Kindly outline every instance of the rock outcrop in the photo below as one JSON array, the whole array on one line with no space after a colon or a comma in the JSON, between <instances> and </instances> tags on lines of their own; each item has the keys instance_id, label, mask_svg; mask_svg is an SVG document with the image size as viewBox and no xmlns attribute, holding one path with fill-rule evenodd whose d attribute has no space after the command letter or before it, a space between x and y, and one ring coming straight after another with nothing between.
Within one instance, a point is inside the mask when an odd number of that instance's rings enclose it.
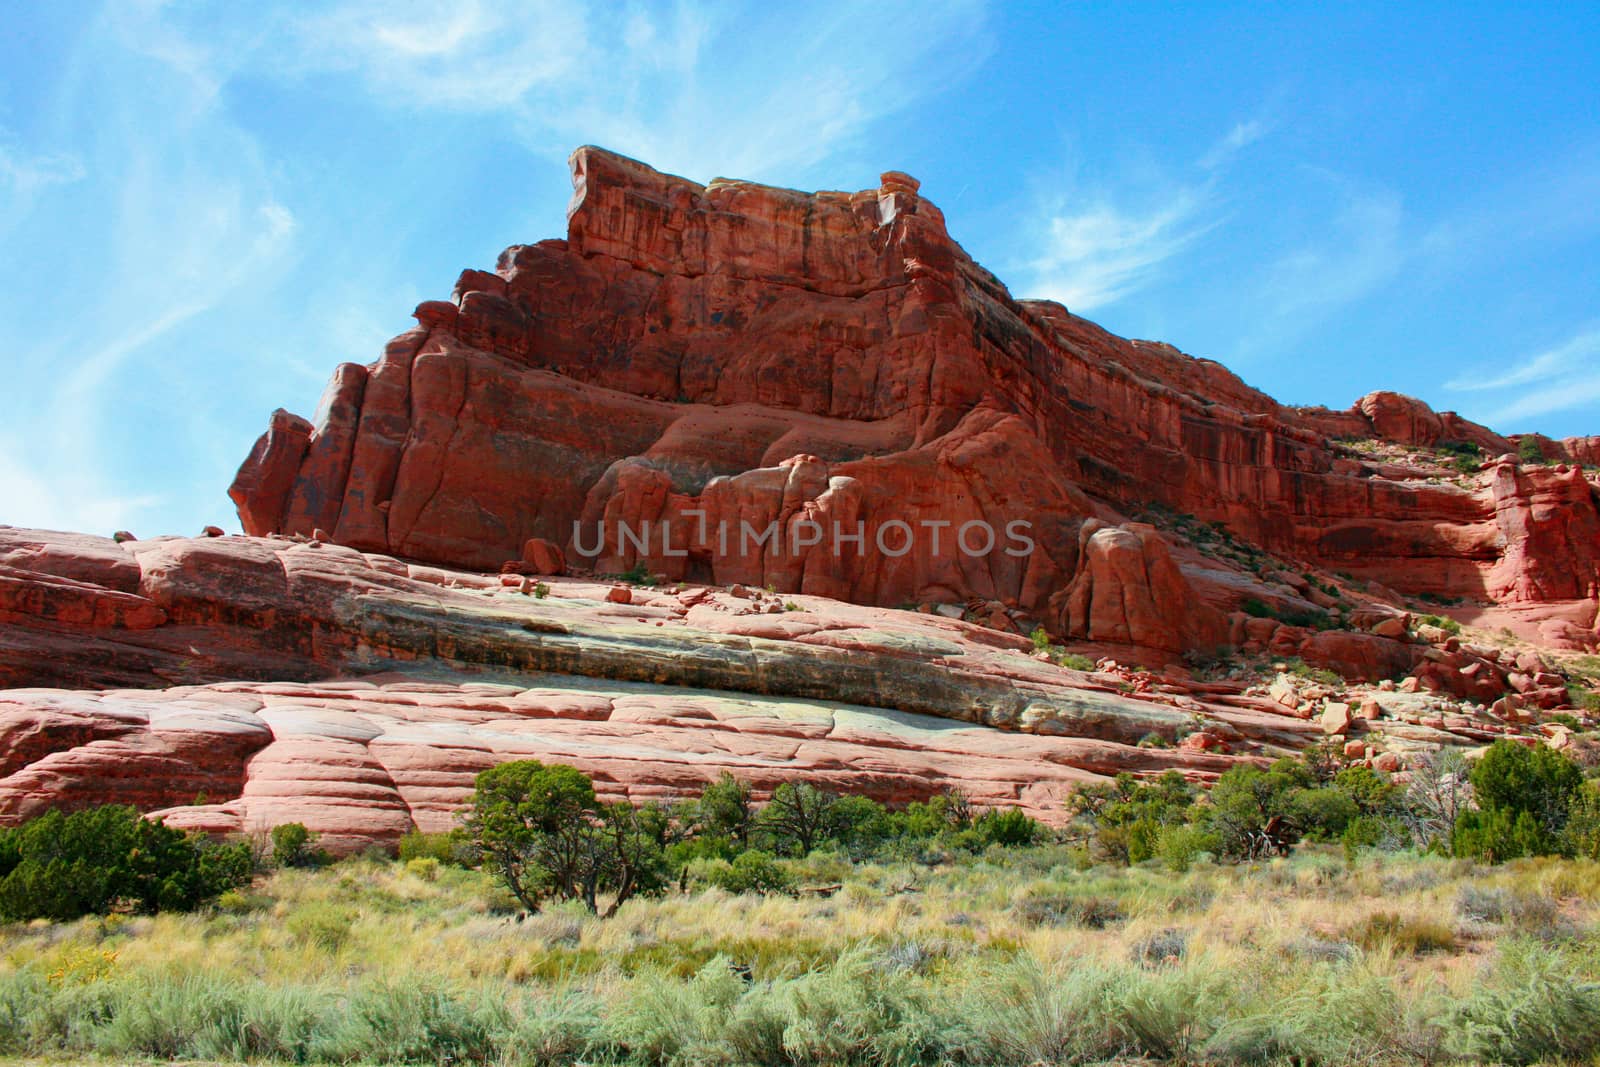
<instances>
[{"instance_id":1,"label":"rock outcrop","mask_svg":"<svg viewBox=\"0 0 1600 1067\"><path fill-rule=\"evenodd\" d=\"M164 812L176 824L218 832L250 832L286 821L304 822L342 851L392 841L412 827L444 828L467 797L474 773L500 760L530 756L572 762L594 775L608 795L638 799L692 794L725 769L753 781L761 793L800 777L903 802L956 786L984 805L1020 805L1048 822L1064 819L1063 796L1078 784L1116 773L1176 770L1204 782L1236 763L1298 750L1353 722L1317 709L1322 695L1281 674L1271 691L1102 664L1090 673L1058 665L982 609L901 611L736 586L654 586L544 575L536 593L524 575L458 571L290 537L109 539L0 528L0 818L15 821L53 806L121 801ZM1392 722L1362 722L1366 736L1400 745L1478 742L1517 730L1567 697L1540 660L1483 649L1439 648L1368 634L1306 631L1268 619L1251 620L1274 652L1320 646L1353 675L1415 669ZM1097 641L1180 641L1135 589L1181 590L1182 573L1149 527L1094 525L1063 611ZM1463 684L1486 702L1511 687L1493 713L1437 712Z\"/></svg>"},{"instance_id":2,"label":"rock outcrop","mask_svg":"<svg viewBox=\"0 0 1600 1067\"><path fill-rule=\"evenodd\" d=\"M372 364L338 366L313 419L277 410L230 488L247 536L107 538L0 527L0 821L17 821L50 806L126 801L198 830L239 833L301 820L342 851L451 823L479 769L523 755L578 764L612 797L683 796L729 769L765 791L802 777L901 802L951 787L1058 822L1068 790L1104 775L1178 770L1196 781L1325 741L1351 760L1394 770L1417 748L1542 738L1540 717L1568 702L1567 679L1538 650L1600 646L1600 495L1595 438L1528 444L1392 393L1372 393L1344 412L1282 407L1213 362L1113 335L1049 302L1018 300L956 244L912 177L889 171L874 190L808 194L719 179L703 186L588 147L573 154L568 237L508 248L493 272L469 270ZM1487 631L1519 635L1529 647L1477 642ZM1228 673L1226 656L1267 674Z\"/></svg>"},{"instance_id":3,"label":"rock outcrop","mask_svg":"<svg viewBox=\"0 0 1600 1067\"><path fill-rule=\"evenodd\" d=\"M494 272L464 271L450 301L429 301L374 365L339 367L313 422L278 412L231 489L247 533L328 534L349 547L464 567L497 568L533 537L558 546L572 565L718 583L742 582L878 605L976 599L1011 603L1063 636L1114 632L1155 648L1201 650L1218 642L1220 626L1175 609L1174 583L1109 593L1106 555L1125 535L1084 533L1086 522L1120 523L1150 504L1216 523L1269 552L1354 575L1403 593L1520 604L1594 599L1600 590L1595 483L1578 468L1495 468L1489 475L1442 479L1365 462L1336 439L1475 448L1488 457L1516 451L1508 438L1407 397L1373 392L1344 413L1282 407L1217 365L1160 344L1119 339L1051 302L1019 301L961 250L913 178L890 172L873 191L808 194L719 179L702 186L592 147L573 156L568 237L508 248ZM1030 551L1008 555L1006 530L1026 532ZM1588 453L1577 439L1555 447L1572 460ZM1084 605L1130 604L1133 619Z\"/></svg>"}]
</instances>

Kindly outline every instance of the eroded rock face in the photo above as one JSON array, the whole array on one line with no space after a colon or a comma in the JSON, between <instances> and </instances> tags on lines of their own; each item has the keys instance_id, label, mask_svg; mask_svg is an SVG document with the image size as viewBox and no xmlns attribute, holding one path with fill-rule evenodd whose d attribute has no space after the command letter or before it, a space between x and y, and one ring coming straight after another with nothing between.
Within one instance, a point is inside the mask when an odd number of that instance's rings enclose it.
<instances>
[{"instance_id":1,"label":"eroded rock face","mask_svg":"<svg viewBox=\"0 0 1600 1067\"><path fill-rule=\"evenodd\" d=\"M300 820L343 851L450 824L478 770L508 758L561 759L592 773L608 797L686 796L728 769L767 790L796 777L902 801L950 787L1057 822L1073 785L1108 774L1176 769L1198 781L1326 739L1375 766L1400 767L1410 749L1521 736L1568 695L1537 654L1509 656L1415 623L1407 594L1463 599L1456 616L1557 649L1600 646L1600 519L1595 438L1538 443L1549 464L1518 463L1526 446L1409 398L1375 392L1344 412L1282 407L1217 365L1158 343L1122 340L1050 302L1018 301L959 248L913 178L890 171L873 191L809 194L721 180L702 186L593 148L575 152L568 238L508 248L493 272L469 270L370 366L339 365L312 420L278 410L229 489L249 537L106 538L0 528L0 820L15 821L49 807L124 801L200 829L243 833ZM1227 651L1286 663L1271 686L1196 681L1185 668ZM1091 673L1060 666L1024 636L1042 628L1097 664ZM1293 659L1378 688L1336 695Z\"/></svg>"},{"instance_id":2,"label":"eroded rock face","mask_svg":"<svg viewBox=\"0 0 1600 1067\"><path fill-rule=\"evenodd\" d=\"M444 829L461 810L476 772L501 760L527 757L571 762L596 777L606 795L639 799L693 795L725 769L753 781L763 794L784 780L806 779L903 803L954 786L984 805L1018 805L1049 822L1065 819L1064 796L1079 783L1126 771L1147 775L1173 768L1202 783L1237 763L1304 748L1331 729L1287 675L1271 693L1116 666L1106 659L1092 674L1041 661L1002 605L900 611L740 586L645 585L546 575L540 597L522 575L461 571L292 538L208 537L125 541L0 527L0 820L13 822L52 807L121 802L163 812L175 824L218 832L255 832L283 822L305 822L339 852L392 841L411 828ZM1318 632L1239 615L1220 624L1256 634L1275 653L1339 662L1353 676L1404 672L1418 702L1465 687L1485 702L1514 687L1498 716L1439 718L1424 704L1405 722L1369 724L1403 743L1479 743L1565 698L1537 656L1436 648L1370 633ZM1140 653L1129 641L1183 643L1143 588L1186 597L1182 571L1149 527L1093 524L1067 594L1065 626L1088 628L1094 647Z\"/></svg>"},{"instance_id":3,"label":"eroded rock face","mask_svg":"<svg viewBox=\"0 0 1600 1067\"><path fill-rule=\"evenodd\" d=\"M1306 728L1238 695L1215 706L1212 730L1233 740L1233 756L1137 744L1153 734L1175 744L1193 720L1174 693L1138 695L1032 658L1027 638L942 615L866 607L795 593L781 599L758 590L633 586L548 576L543 598L502 576L436 568L339 546L250 537L159 538L130 542L0 528L0 821L17 821L52 807L118 802L164 811L175 825L243 833L297 820L324 834L335 851L391 842L410 828L445 829L466 800L474 773L511 757L568 761L593 774L609 795L639 799L693 794L726 769L768 791L783 780L806 779L904 802L957 786L984 804L1016 804L1058 822L1072 786L1107 774L1178 769L1204 781L1253 753L1305 744Z\"/></svg>"},{"instance_id":4,"label":"eroded rock face","mask_svg":"<svg viewBox=\"0 0 1600 1067\"><path fill-rule=\"evenodd\" d=\"M1171 608L1172 581L1110 594L1104 555L1122 535L1085 535L1089 519L1125 524L1128 512L1151 503L1217 523L1264 549L1357 575L1401 592L1519 603L1593 598L1598 584L1596 487L1579 472L1553 478L1535 470L1447 482L1406 476L1344 457L1329 438L1363 438L1423 447L1466 442L1490 456L1516 451L1507 438L1399 394L1372 393L1345 412L1284 408L1216 365L1160 344L1121 340L1049 302L1017 301L948 236L942 216L907 175L889 172L873 191L808 194L722 179L703 186L592 147L573 154L568 238L508 248L493 272L464 271L450 300L422 304L417 328L395 339L375 365L339 367L312 423L279 412L231 488L247 533L328 534L357 549L485 570L519 558L529 538L550 541L573 567L751 584L881 605L975 599L1008 602L1060 633L1119 632L1157 648L1198 648L1219 630ZM960 552L952 535L966 522L997 532L996 547L977 555ZM1007 524L1022 523L1034 548L1025 556L1004 555ZM1576 438L1550 447L1573 461L1594 449ZM805 544L812 522L847 541ZM786 548L740 536L745 524ZM917 533L901 555L899 522Z\"/></svg>"}]
</instances>

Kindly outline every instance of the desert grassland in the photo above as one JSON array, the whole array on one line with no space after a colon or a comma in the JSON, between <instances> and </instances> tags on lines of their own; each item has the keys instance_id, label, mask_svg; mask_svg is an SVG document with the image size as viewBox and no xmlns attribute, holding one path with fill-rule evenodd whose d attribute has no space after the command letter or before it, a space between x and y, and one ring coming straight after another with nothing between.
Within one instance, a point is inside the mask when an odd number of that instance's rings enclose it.
<instances>
[{"instance_id":1,"label":"desert grassland","mask_svg":"<svg viewBox=\"0 0 1600 1067\"><path fill-rule=\"evenodd\" d=\"M0 931L0 1051L12 1056L358 1063L1001 1064L1121 1062L1278 1063L1600 1062L1600 863L1562 860L1519 861L1496 868L1409 853L1347 860L1331 849L1240 867L1082 868L1080 852L1048 845L939 866L861 865L818 854L800 864L801 884L844 883L833 897L732 895L712 888L630 901L607 922L567 904L516 921L507 895L488 874L420 861L349 860L324 870L279 870L202 912L16 925Z\"/></svg>"}]
</instances>

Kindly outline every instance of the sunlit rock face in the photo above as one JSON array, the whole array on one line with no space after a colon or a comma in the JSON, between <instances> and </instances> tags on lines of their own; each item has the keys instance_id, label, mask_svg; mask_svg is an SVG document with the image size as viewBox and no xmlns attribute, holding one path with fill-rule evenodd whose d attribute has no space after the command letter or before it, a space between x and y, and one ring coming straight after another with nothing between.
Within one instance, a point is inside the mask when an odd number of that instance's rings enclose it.
<instances>
[{"instance_id":1,"label":"sunlit rock face","mask_svg":"<svg viewBox=\"0 0 1600 1067\"><path fill-rule=\"evenodd\" d=\"M871 191L804 193L720 179L703 186L592 147L574 153L568 237L508 248L493 271L468 270L370 365L339 365L313 418L275 411L230 489L247 536L133 539L0 528L0 819L13 822L50 807L124 801L201 830L246 832L300 820L344 851L451 824L480 769L509 758L560 759L590 772L608 797L690 796L726 769L766 790L798 778L904 802L951 787L1058 822L1072 787L1114 773L1177 770L1196 780L1334 737L1350 759L1393 768L1417 748L1526 735L1569 695L1535 648L1511 654L1415 623L1418 594L1462 619L1548 649L1595 649L1600 542L1595 438L1534 442L1547 463L1522 462L1529 445L1394 393L1371 393L1344 412L1280 406L1221 367L1155 342L1123 340L1049 302L1019 301L956 244L912 177L892 171ZM1283 674L1270 687L1199 680L1187 667L1232 654L1304 659L1366 686L1338 695ZM1028 635L1039 631L1096 662L1088 672L1041 659Z\"/></svg>"}]
</instances>

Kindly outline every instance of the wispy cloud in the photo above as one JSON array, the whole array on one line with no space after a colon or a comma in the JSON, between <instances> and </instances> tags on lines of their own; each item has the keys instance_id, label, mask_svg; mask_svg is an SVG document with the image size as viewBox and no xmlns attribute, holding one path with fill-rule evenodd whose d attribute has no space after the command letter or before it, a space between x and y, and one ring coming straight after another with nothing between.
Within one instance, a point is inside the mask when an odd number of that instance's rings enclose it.
<instances>
[{"instance_id":1,"label":"wispy cloud","mask_svg":"<svg viewBox=\"0 0 1600 1067\"><path fill-rule=\"evenodd\" d=\"M1406 255L1401 236L1405 215L1400 197L1389 189L1362 189L1336 176L1331 176L1339 189L1337 205L1324 231L1315 238L1268 264L1259 287L1262 315L1279 323L1297 322L1307 325L1337 308L1369 295L1397 273Z\"/></svg>"},{"instance_id":2,"label":"wispy cloud","mask_svg":"<svg viewBox=\"0 0 1600 1067\"><path fill-rule=\"evenodd\" d=\"M1240 151L1266 137L1272 128L1264 119L1254 118L1236 124L1227 134L1217 140L1199 160L1199 166L1207 170L1216 170L1233 159Z\"/></svg>"},{"instance_id":3,"label":"wispy cloud","mask_svg":"<svg viewBox=\"0 0 1600 1067\"><path fill-rule=\"evenodd\" d=\"M10 524L62 530L112 531L130 526L141 513L162 500L158 494L127 497L108 492L104 483L93 471L61 467L54 464L38 465L28 457L38 457L37 449L24 449L14 436L0 434L0 500L6 504L5 521Z\"/></svg>"},{"instance_id":4,"label":"wispy cloud","mask_svg":"<svg viewBox=\"0 0 1600 1067\"><path fill-rule=\"evenodd\" d=\"M0 180L39 192L12 226L30 259L0 266L0 348L13 354L11 394L3 403L6 438L0 441L0 495L7 522L100 530L198 527L193 517L173 521L173 510L193 516L195 499L220 498L220 485L189 485L184 473L209 460L203 437L194 431L206 417L185 399L194 382L209 382L207 403L224 404L234 353L200 342L194 326L203 316L265 286L293 250L297 219L279 197L259 144L235 124L223 109L213 53L158 25L159 9L128 6L84 25L78 55L53 107L57 128L42 127L41 138L69 136L73 157L7 154L0 162ZM37 274L80 283L34 285ZM51 194L49 186L66 182L72 192ZM159 465L140 465L144 455L160 456Z\"/></svg>"},{"instance_id":5,"label":"wispy cloud","mask_svg":"<svg viewBox=\"0 0 1600 1067\"><path fill-rule=\"evenodd\" d=\"M417 106L489 111L517 106L532 91L570 76L589 51L586 21L579 6L557 0L510 4L466 0L448 5L355 0L306 16L289 26L290 56L274 55L306 71L350 71L359 76L372 91L394 102Z\"/></svg>"},{"instance_id":6,"label":"wispy cloud","mask_svg":"<svg viewBox=\"0 0 1600 1067\"><path fill-rule=\"evenodd\" d=\"M1493 394L1471 397L1472 414L1494 425L1509 426L1518 421L1600 404L1600 326L1590 326L1555 347L1517 359L1506 369L1484 369L1481 373L1459 376L1447 382L1446 389L1473 394Z\"/></svg>"},{"instance_id":7,"label":"wispy cloud","mask_svg":"<svg viewBox=\"0 0 1600 1067\"><path fill-rule=\"evenodd\" d=\"M214 49L214 64L239 65L271 80L346 78L383 108L502 117L516 136L538 152L563 155L581 143L597 143L688 175L767 178L812 165L863 135L871 124L927 95L949 89L982 63L989 53L984 0L883 0L866 8L841 0L809 6L799 28L790 9L688 2L618 5L559 0L514 4L466 0L448 6L375 0L344 0L309 14L258 15L251 29L234 28L238 47L226 54ZM184 12L165 12L168 34L184 25ZM173 47L174 55L189 63L204 49Z\"/></svg>"},{"instance_id":8,"label":"wispy cloud","mask_svg":"<svg viewBox=\"0 0 1600 1067\"><path fill-rule=\"evenodd\" d=\"M49 186L73 183L82 179L85 173L81 160L72 155L45 153L32 153L0 141L0 186L20 197L28 197Z\"/></svg>"},{"instance_id":9,"label":"wispy cloud","mask_svg":"<svg viewBox=\"0 0 1600 1067\"><path fill-rule=\"evenodd\" d=\"M1146 162L1100 181L1067 180L1039 196L1030 217L1044 220L1043 227L1035 230L1021 268L1026 293L1060 301L1074 311L1089 311L1115 303L1159 280L1167 262L1182 254L1230 217L1224 192L1227 165L1243 150L1269 136L1274 127L1266 118L1255 117L1238 121L1188 168L1152 167Z\"/></svg>"},{"instance_id":10,"label":"wispy cloud","mask_svg":"<svg viewBox=\"0 0 1600 1067\"><path fill-rule=\"evenodd\" d=\"M1060 301L1073 311L1084 311L1113 303L1151 281L1154 271L1216 223L1202 217L1209 198L1204 191L1182 188L1157 205L1140 210L1123 210L1105 200L1077 211L1062 211L1049 215L1043 251L1030 265L1032 272L1028 293Z\"/></svg>"}]
</instances>

